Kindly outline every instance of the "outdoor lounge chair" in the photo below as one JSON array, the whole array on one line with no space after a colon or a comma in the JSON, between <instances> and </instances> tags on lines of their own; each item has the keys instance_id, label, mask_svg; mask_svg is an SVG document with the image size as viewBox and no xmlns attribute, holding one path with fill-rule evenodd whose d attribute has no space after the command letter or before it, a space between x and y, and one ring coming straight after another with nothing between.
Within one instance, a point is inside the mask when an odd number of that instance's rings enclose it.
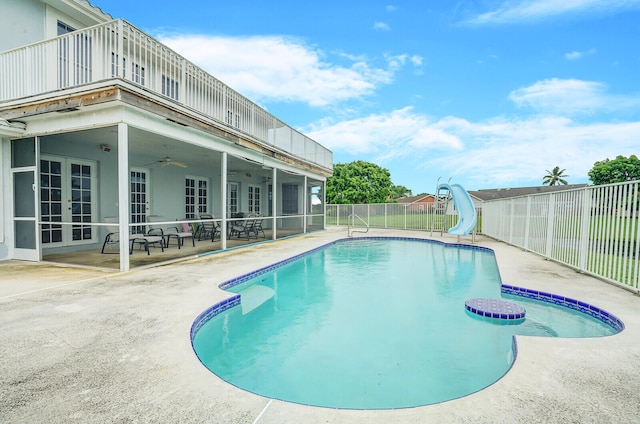
<instances>
[{"instance_id":1,"label":"outdoor lounge chair","mask_svg":"<svg viewBox=\"0 0 640 424\"><path fill-rule=\"evenodd\" d=\"M195 240L192 232L182 230L176 225L167 224L168 220L166 218L156 215L150 215L146 218L149 225L148 235L161 236L164 241L164 247L168 247L172 238L176 239L179 250L184 242L184 238L191 238L193 247L195 247Z\"/></svg>"},{"instance_id":2,"label":"outdoor lounge chair","mask_svg":"<svg viewBox=\"0 0 640 424\"><path fill-rule=\"evenodd\" d=\"M200 223L197 228L197 233L199 241L203 239L210 238L213 242L216 235L220 235L220 222L214 222L215 217L210 214L201 214L200 219L205 221Z\"/></svg>"},{"instance_id":3,"label":"outdoor lounge chair","mask_svg":"<svg viewBox=\"0 0 640 424\"><path fill-rule=\"evenodd\" d=\"M118 221L118 217L105 217L104 222L108 224L116 224L114 225L107 225L106 227L108 232L105 237L101 252L103 254L119 254L119 251L115 252L105 252L105 247L113 245L119 245L119 226L117 225Z\"/></svg>"},{"instance_id":4,"label":"outdoor lounge chair","mask_svg":"<svg viewBox=\"0 0 640 424\"><path fill-rule=\"evenodd\" d=\"M237 236L239 239L242 234L245 234L248 241L250 238L250 234L255 234L254 226L257 219L250 219L248 220L239 221L232 223L234 224L231 226L230 237Z\"/></svg>"},{"instance_id":5,"label":"outdoor lounge chair","mask_svg":"<svg viewBox=\"0 0 640 424\"><path fill-rule=\"evenodd\" d=\"M257 214L257 219L254 221L253 228L256 238L258 238L258 234L261 233L264 238L266 238L266 236L264 232L262 224L264 219L265 218Z\"/></svg>"},{"instance_id":6,"label":"outdoor lounge chair","mask_svg":"<svg viewBox=\"0 0 640 424\"><path fill-rule=\"evenodd\" d=\"M130 237L130 243L129 254L133 253L134 244L139 243L137 244L143 245L148 255L150 255L149 244L159 244L164 252L164 242L162 237L142 234L132 234ZM105 223L113 223L113 226L107 225L108 232L105 238L101 252L102 253L112 253L119 254L119 252L105 252L105 247L109 245L120 244L118 218L116 217L105 217L104 219Z\"/></svg>"},{"instance_id":7,"label":"outdoor lounge chair","mask_svg":"<svg viewBox=\"0 0 640 424\"><path fill-rule=\"evenodd\" d=\"M134 253L133 252L134 246L136 244L142 245L149 256L150 252L149 246L159 244L161 248L162 252L164 252L164 248L165 242L164 237L155 235L136 233L138 234L130 234L130 254Z\"/></svg>"}]
</instances>

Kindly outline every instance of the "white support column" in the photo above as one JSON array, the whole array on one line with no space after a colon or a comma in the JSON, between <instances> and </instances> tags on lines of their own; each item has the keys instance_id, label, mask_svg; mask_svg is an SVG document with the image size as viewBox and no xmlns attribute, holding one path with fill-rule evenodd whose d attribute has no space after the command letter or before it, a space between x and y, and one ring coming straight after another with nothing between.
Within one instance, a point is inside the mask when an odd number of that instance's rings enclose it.
<instances>
[{"instance_id":1,"label":"white support column","mask_svg":"<svg viewBox=\"0 0 640 424\"><path fill-rule=\"evenodd\" d=\"M304 179L303 201L303 233L307 233L307 212L308 190L308 178L305 174Z\"/></svg>"},{"instance_id":2,"label":"white support column","mask_svg":"<svg viewBox=\"0 0 640 424\"><path fill-rule=\"evenodd\" d=\"M41 199L40 194L40 178L39 174L40 170L40 160L41 150L40 137L36 136L34 139L35 159L34 186L35 203L36 207L35 212L35 232L36 250L37 260L42 261L43 257L42 252L41 227L40 223L41 219L41 212L40 203Z\"/></svg>"},{"instance_id":3,"label":"white support column","mask_svg":"<svg viewBox=\"0 0 640 424\"><path fill-rule=\"evenodd\" d=\"M227 152L222 152L221 159L221 196L222 200L221 205L221 215L222 220L221 227L221 249L224 250L227 248L227 212L227 156Z\"/></svg>"},{"instance_id":4,"label":"white support column","mask_svg":"<svg viewBox=\"0 0 640 424\"><path fill-rule=\"evenodd\" d=\"M275 240L277 239L277 180L277 169L274 167L272 171L272 210L273 218L272 225L272 239Z\"/></svg>"},{"instance_id":5,"label":"white support column","mask_svg":"<svg viewBox=\"0 0 640 424\"><path fill-rule=\"evenodd\" d=\"M128 156L128 125L124 123L118 123L118 173L118 213L120 249L120 271L127 271L130 269L129 252L129 197L130 182Z\"/></svg>"}]
</instances>

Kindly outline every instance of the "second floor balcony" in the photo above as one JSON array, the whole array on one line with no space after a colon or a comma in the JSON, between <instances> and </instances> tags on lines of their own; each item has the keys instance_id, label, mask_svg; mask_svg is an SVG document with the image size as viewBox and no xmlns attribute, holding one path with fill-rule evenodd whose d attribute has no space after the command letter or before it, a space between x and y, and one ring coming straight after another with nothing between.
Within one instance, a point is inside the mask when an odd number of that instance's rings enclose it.
<instances>
[{"instance_id":1,"label":"second floor balcony","mask_svg":"<svg viewBox=\"0 0 640 424\"><path fill-rule=\"evenodd\" d=\"M147 92L160 97L163 102L176 104L212 121L216 127L250 141L280 151L314 165L330 174L332 169L332 152L286 124L268 112L158 41L123 20L114 21L80 30L38 43L0 53L0 109L19 107L34 98L56 97L95 83L123 80ZM19 119L19 115L5 116L5 119Z\"/></svg>"}]
</instances>

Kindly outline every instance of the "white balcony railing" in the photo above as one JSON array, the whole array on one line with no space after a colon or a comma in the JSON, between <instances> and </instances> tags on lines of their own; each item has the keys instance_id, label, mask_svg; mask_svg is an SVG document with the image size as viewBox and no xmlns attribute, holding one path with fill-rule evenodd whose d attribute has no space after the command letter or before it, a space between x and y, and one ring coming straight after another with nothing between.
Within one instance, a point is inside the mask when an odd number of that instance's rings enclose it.
<instances>
[{"instance_id":1,"label":"white balcony railing","mask_svg":"<svg viewBox=\"0 0 640 424\"><path fill-rule=\"evenodd\" d=\"M86 84L117 78L121 78L181 104L243 134L322 167L328 170L332 170L332 152L321 145L292 128L175 52L122 19L80 30L38 43L0 53L0 103L58 91Z\"/></svg>"}]
</instances>

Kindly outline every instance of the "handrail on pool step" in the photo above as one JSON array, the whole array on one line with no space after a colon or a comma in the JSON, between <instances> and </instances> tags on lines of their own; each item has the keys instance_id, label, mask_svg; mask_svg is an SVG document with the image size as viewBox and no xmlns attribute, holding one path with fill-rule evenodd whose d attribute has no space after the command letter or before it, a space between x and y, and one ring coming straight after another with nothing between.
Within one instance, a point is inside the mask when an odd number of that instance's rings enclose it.
<instances>
[{"instance_id":1,"label":"handrail on pool step","mask_svg":"<svg viewBox=\"0 0 640 424\"><path fill-rule=\"evenodd\" d=\"M348 237L353 237L353 233L368 233L369 229L369 224L356 214L354 213L353 213L348 216L347 223L347 229ZM355 219L358 218L366 227L366 231L358 230L351 230L350 228L351 226L355 226Z\"/></svg>"}]
</instances>

